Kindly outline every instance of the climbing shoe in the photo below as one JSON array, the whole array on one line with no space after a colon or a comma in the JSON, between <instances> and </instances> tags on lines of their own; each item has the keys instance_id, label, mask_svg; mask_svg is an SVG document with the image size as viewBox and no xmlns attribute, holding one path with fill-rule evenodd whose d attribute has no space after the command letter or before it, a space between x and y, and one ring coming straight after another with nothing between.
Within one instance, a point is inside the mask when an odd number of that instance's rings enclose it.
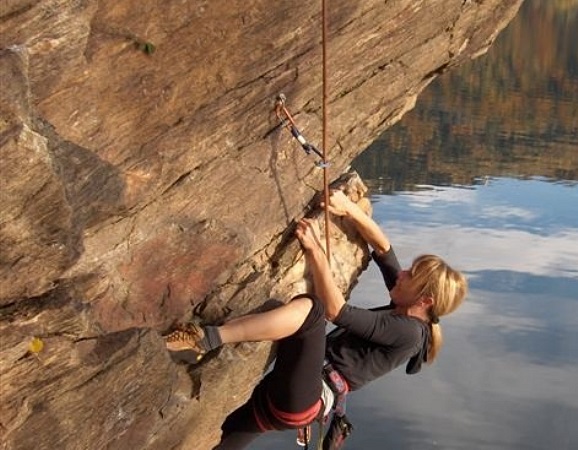
<instances>
[{"instance_id":1,"label":"climbing shoe","mask_svg":"<svg viewBox=\"0 0 578 450\"><path fill-rule=\"evenodd\" d=\"M339 450L343 448L345 444L345 440L350 436L353 430L353 426L346 416L334 414L323 441L323 450Z\"/></svg>"},{"instance_id":2,"label":"climbing shoe","mask_svg":"<svg viewBox=\"0 0 578 450\"><path fill-rule=\"evenodd\" d=\"M192 353L193 359L197 362L201 360L208 350L204 331L202 327L195 323L191 322L189 323L177 325L176 329L164 337L167 350L174 352L188 351L188 353Z\"/></svg>"}]
</instances>

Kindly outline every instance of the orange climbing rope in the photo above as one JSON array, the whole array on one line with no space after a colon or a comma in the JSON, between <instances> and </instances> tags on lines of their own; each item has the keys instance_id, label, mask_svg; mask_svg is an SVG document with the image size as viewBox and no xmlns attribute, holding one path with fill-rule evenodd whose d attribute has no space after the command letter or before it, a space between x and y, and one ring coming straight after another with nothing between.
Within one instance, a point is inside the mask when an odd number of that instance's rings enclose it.
<instances>
[{"instance_id":1,"label":"orange climbing rope","mask_svg":"<svg viewBox=\"0 0 578 450\"><path fill-rule=\"evenodd\" d=\"M280 94L277 98L275 110L277 116L280 121L280 126L285 126L300 144L307 154L314 153L321 159L315 164L323 169L323 188L325 223L325 236L326 254L328 262L331 263L330 250L330 226L328 204L329 206L329 176L328 172L329 164L327 156L328 134L328 127L327 122L328 112L327 101L328 97L327 80L327 31L328 27L327 8L328 0L322 0L322 85L323 89L322 98L322 126L323 130L322 145L322 150L320 151L312 144L308 142L298 129L295 121L285 105L286 99L285 94Z\"/></svg>"},{"instance_id":2,"label":"orange climbing rope","mask_svg":"<svg viewBox=\"0 0 578 450\"><path fill-rule=\"evenodd\" d=\"M323 137L322 141L323 165L324 193L325 230L326 244L326 254L329 264L331 263L330 252L330 234L329 209L329 184L328 167L327 154L328 134L327 115L328 117L327 98L327 84L327 57L328 11L327 5L329 0L322 0L322 76L323 95L322 118Z\"/></svg>"}]
</instances>

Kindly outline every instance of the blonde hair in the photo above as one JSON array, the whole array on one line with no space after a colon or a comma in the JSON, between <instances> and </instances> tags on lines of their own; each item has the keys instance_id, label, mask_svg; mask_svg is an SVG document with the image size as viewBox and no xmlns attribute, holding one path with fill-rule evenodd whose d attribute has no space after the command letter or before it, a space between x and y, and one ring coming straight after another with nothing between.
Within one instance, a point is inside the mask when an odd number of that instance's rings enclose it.
<instances>
[{"instance_id":1,"label":"blonde hair","mask_svg":"<svg viewBox=\"0 0 578 450\"><path fill-rule=\"evenodd\" d=\"M434 302L429 311L431 334L431 340L429 344L427 362L432 363L438 354L443 342L441 327L438 322L440 317L449 314L457 309L462 304L468 289L466 277L460 272L452 268L440 257L433 255L421 255L413 261L410 271L412 280L418 288L419 296L433 297Z\"/></svg>"}]
</instances>

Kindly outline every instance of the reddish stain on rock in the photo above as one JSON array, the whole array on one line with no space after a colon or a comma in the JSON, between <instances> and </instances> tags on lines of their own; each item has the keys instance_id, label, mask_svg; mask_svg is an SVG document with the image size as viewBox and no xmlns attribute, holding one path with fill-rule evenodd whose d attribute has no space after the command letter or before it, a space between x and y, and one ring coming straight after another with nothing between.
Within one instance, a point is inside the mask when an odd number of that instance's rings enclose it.
<instances>
[{"instance_id":1,"label":"reddish stain on rock","mask_svg":"<svg viewBox=\"0 0 578 450\"><path fill-rule=\"evenodd\" d=\"M241 251L239 243L232 239L219 242L210 240L198 234L173 231L157 235L135 248L118 267L118 279L122 281L121 286L116 287L94 305L95 319L103 330L109 332L134 327L146 327L164 329L174 321L183 317L213 289L218 278L230 271L237 261Z\"/></svg>"}]
</instances>

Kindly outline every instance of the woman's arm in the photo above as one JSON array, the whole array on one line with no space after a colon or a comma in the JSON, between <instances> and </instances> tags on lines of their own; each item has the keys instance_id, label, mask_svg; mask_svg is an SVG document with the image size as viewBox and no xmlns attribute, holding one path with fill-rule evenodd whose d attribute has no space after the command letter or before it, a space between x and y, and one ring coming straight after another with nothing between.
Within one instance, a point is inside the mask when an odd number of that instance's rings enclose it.
<instances>
[{"instance_id":1,"label":"woman's arm","mask_svg":"<svg viewBox=\"0 0 578 450\"><path fill-rule=\"evenodd\" d=\"M317 223L309 219L303 219L297 224L296 235L302 245L312 274L315 293L319 299L324 303L326 318L331 321L335 319L346 302L342 293L335 282L325 253L319 241L319 232Z\"/></svg>"},{"instance_id":2,"label":"woman's arm","mask_svg":"<svg viewBox=\"0 0 578 450\"><path fill-rule=\"evenodd\" d=\"M364 239L373 249L377 254L382 255L386 254L390 248L390 241L377 223L360 208L357 204L353 202L341 191L335 191L331 194L329 208L330 212L336 215L345 217L353 224Z\"/></svg>"}]
</instances>

